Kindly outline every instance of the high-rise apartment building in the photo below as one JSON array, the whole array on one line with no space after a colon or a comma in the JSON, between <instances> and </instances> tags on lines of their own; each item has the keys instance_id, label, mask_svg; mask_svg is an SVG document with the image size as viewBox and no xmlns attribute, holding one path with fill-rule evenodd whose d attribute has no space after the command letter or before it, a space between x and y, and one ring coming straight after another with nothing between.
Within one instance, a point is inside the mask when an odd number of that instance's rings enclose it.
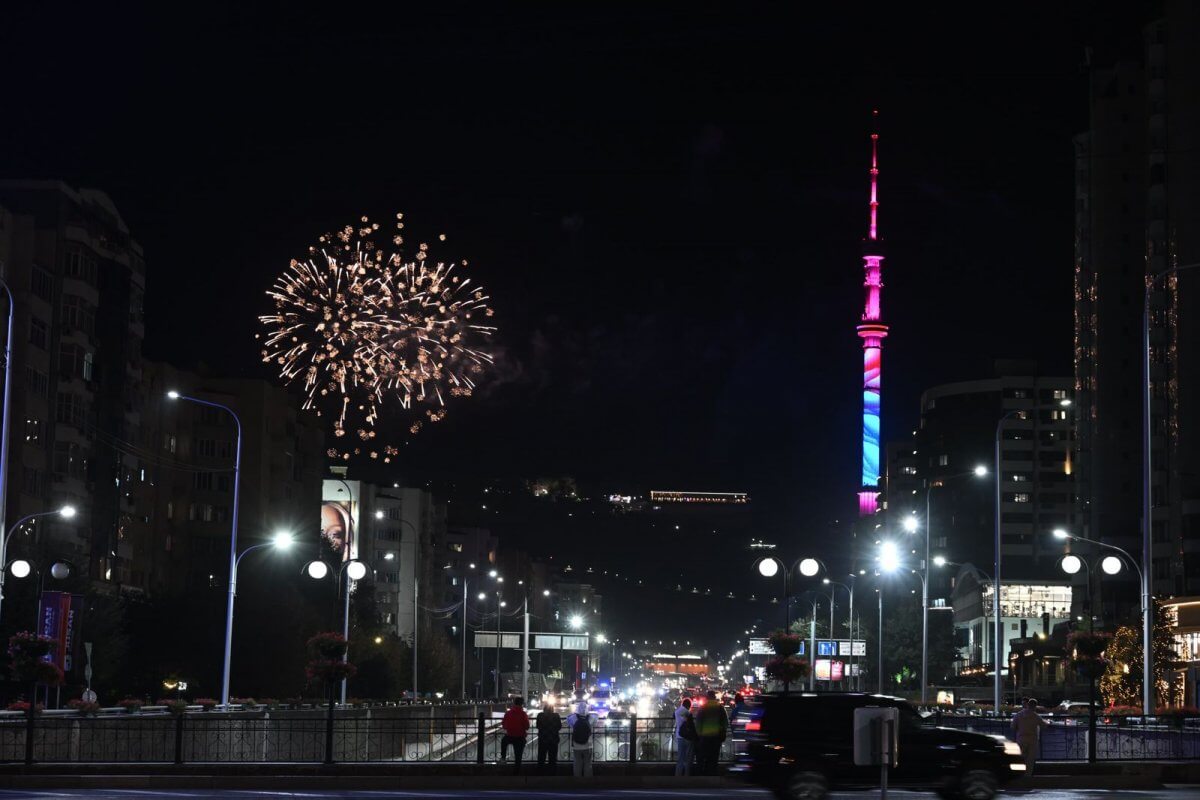
<instances>
[{"instance_id":1,"label":"high-rise apartment building","mask_svg":"<svg viewBox=\"0 0 1200 800\"><path fill-rule=\"evenodd\" d=\"M1081 534L1124 548L1140 559L1142 536L1143 300L1147 277L1200 262L1200 56L1200 9L1185 0L1168 0L1162 16L1143 27L1141 47L1124 52L1093 52L1090 76L1090 126L1075 139L1075 378L1079 412L1078 512ZM1152 580L1155 595L1200 594L1200 268L1159 279L1150 297L1152 471L1151 488ZM1122 603L1137 603L1136 593L1120 592Z\"/></svg>"},{"instance_id":2,"label":"high-rise apartment building","mask_svg":"<svg viewBox=\"0 0 1200 800\"><path fill-rule=\"evenodd\" d=\"M117 566L128 553L124 532L139 519L129 493L139 465L130 445L137 440L142 417L142 316L145 276L143 254L108 195L94 189L76 189L56 181L0 181L0 257L3 277L14 296L14 334L12 343L11 440L4 526L26 515L70 503L79 511L72 520L45 517L13 540L13 547L39 550L47 557L66 558L103 586L119 577Z\"/></svg>"},{"instance_id":3,"label":"high-rise apartment building","mask_svg":"<svg viewBox=\"0 0 1200 800\"><path fill-rule=\"evenodd\" d=\"M903 518L915 514L921 526L912 541L921 541L928 506L931 553L958 563L970 563L991 575L994 562L995 522L995 437L997 420L1010 411L1018 412L1005 421L1001 430L1001 533L1002 577L1021 580L1064 578L1057 565L1064 545L1051 536L1056 527L1071 528L1074 523L1073 471L1074 455L1072 409L1058 406L1072 395L1072 379L1041 375L1033 362L997 361L994 378L933 386L922 394L921 421L910 442L889 444L887 493L884 525L893 539L905 536ZM949 598L954 570L932 568L929 593L931 606L944 605ZM987 475L975 475L978 465L987 468ZM919 551L913 562L924 558L923 547Z\"/></svg>"}]
</instances>

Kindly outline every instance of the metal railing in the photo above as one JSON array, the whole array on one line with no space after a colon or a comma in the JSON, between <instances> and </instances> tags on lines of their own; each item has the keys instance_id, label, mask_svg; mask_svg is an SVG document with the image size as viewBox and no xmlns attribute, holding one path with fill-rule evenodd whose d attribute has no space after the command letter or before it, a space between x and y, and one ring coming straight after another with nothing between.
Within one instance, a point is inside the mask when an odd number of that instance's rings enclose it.
<instances>
[{"instance_id":1,"label":"metal railing","mask_svg":"<svg viewBox=\"0 0 1200 800\"><path fill-rule=\"evenodd\" d=\"M1101 713L1097 716L1096 737L1096 760L1187 760L1200 758L1200 719L1190 718L1107 716ZM1039 760L1058 761L1088 760L1089 721L1087 715L1045 715L1048 726L1041 729L1039 740ZM1011 738L1011 717L985 717L945 714L928 716L927 723Z\"/></svg>"},{"instance_id":2,"label":"metal railing","mask_svg":"<svg viewBox=\"0 0 1200 800\"><path fill-rule=\"evenodd\" d=\"M332 738L327 736L328 717L322 711L158 714L148 713L94 717L56 715L0 718L0 763L154 763L165 764L206 763L494 763L500 759L503 733L498 712L473 714L473 707L429 709L429 714L396 714L383 709L335 713ZM673 763L677 756L673 719L632 717L597 720L592 726L591 747L595 763ZM572 743L565 722L555 747L559 762L571 761ZM531 727L524 752L524 762L536 762L538 750L537 732ZM734 744L732 736L722 744L721 761L731 760Z\"/></svg>"}]
</instances>

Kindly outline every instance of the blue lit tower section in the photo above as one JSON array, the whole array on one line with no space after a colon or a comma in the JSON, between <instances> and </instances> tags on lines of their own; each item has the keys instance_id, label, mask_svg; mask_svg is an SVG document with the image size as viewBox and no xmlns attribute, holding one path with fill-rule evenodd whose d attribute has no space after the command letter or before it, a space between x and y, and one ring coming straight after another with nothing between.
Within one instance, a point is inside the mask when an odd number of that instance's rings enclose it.
<instances>
[{"instance_id":1,"label":"blue lit tower section","mask_svg":"<svg viewBox=\"0 0 1200 800\"><path fill-rule=\"evenodd\" d=\"M878 207L877 189L878 173L877 142L879 133L871 133L872 159L870 174L870 213L869 234L863 247L865 303L862 323L856 328L864 349L861 489L859 493L859 516L867 516L876 513L879 490L880 466L880 419L882 343L889 330L882 321L881 310L883 246L878 237L877 217Z\"/></svg>"}]
</instances>

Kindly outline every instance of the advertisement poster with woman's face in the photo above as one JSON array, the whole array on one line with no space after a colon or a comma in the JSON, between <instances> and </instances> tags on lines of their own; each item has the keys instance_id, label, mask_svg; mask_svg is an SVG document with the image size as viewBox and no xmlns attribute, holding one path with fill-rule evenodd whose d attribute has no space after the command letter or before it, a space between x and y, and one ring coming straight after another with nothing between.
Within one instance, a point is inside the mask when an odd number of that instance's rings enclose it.
<instances>
[{"instance_id":1,"label":"advertisement poster with woman's face","mask_svg":"<svg viewBox=\"0 0 1200 800\"><path fill-rule=\"evenodd\" d=\"M321 513L321 537L337 559L345 562L353 558L354 538L354 527L351 501L323 501Z\"/></svg>"}]
</instances>

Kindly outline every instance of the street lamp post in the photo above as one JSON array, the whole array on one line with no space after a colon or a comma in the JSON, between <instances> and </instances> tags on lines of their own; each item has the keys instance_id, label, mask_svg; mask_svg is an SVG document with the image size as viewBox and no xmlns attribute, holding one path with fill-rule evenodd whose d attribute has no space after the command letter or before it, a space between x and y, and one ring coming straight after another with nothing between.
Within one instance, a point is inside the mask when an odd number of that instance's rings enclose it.
<instances>
[{"instance_id":1,"label":"street lamp post","mask_svg":"<svg viewBox=\"0 0 1200 800\"><path fill-rule=\"evenodd\" d=\"M167 397L173 400L184 400L205 406L223 410L230 414L235 422L237 434L233 489L233 501L229 569L229 581L227 591L227 602L221 701L223 707L228 707L234 602L236 591L236 572L240 487L240 471L242 448L242 425L239 417L230 407L223 404L184 395L176 391L169 391Z\"/></svg>"},{"instance_id":2,"label":"street lamp post","mask_svg":"<svg viewBox=\"0 0 1200 800\"><path fill-rule=\"evenodd\" d=\"M1001 517L1003 476L1001 458L1001 437L1004 422L1010 418L1025 413L1032 413L1054 407L1049 405L1039 405L1029 409L1013 409L1001 415L996 424L994 445L995 473L994 548L993 614L994 630L993 657L995 672L993 690L994 711L997 716L1000 712L1002 693L1002 657L1003 628L1000 614L1001 610L1000 600L1002 579L1001 562L1002 558L1001 545ZM1058 407L1069 407L1072 401L1068 399L1064 399L1057 403Z\"/></svg>"},{"instance_id":3,"label":"street lamp post","mask_svg":"<svg viewBox=\"0 0 1200 800\"><path fill-rule=\"evenodd\" d=\"M21 526L32 519L44 516L58 515L66 519L74 517L77 511L73 506L67 505L53 511L37 512L26 515L17 521L0 539L0 604L2 604L4 593L4 582L6 570L2 568L7 562L7 551L10 538ZM8 421L6 416L3 422L6 426Z\"/></svg>"},{"instance_id":4,"label":"street lamp post","mask_svg":"<svg viewBox=\"0 0 1200 800\"><path fill-rule=\"evenodd\" d=\"M236 558L234 562L233 567L231 584L236 586L236 578L240 563L243 558L250 553L264 548L271 547L281 550L287 550L295 542L292 534L285 532L279 532L274 535L270 541L251 546L240 553ZM232 613L229 618L232 619Z\"/></svg>"},{"instance_id":5,"label":"street lamp post","mask_svg":"<svg viewBox=\"0 0 1200 800\"><path fill-rule=\"evenodd\" d=\"M1156 283L1166 276L1200 267L1200 263L1190 263L1164 270L1147 278L1144 293L1142 350L1143 362L1143 391L1142 536L1142 569L1140 574L1142 603L1143 647L1143 714L1150 715L1154 709L1153 652L1153 609L1150 584L1152 559L1152 445L1150 317L1150 295Z\"/></svg>"},{"instance_id":6,"label":"street lamp post","mask_svg":"<svg viewBox=\"0 0 1200 800\"><path fill-rule=\"evenodd\" d=\"M833 628L833 621L834 615L833 611L834 599L833 595L836 587L841 587L846 590L849 599L848 616L848 629L850 641L850 650L847 665L847 673L843 679L843 684L849 681L852 670L854 651L854 632L853 625L854 603L854 589L853 585L855 576L850 574L851 581L850 585L826 578L823 579L823 583L831 587L831 622L830 635L832 639L836 641Z\"/></svg>"},{"instance_id":7,"label":"street lamp post","mask_svg":"<svg viewBox=\"0 0 1200 800\"><path fill-rule=\"evenodd\" d=\"M0 279L0 289L7 298L7 334L5 340L3 355L4 377L3 418L0 422L0 530L3 530L6 523L9 455L11 427L12 347L14 332L15 299L6 281ZM0 564L5 563L0 555Z\"/></svg>"},{"instance_id":8,"label":"street lamp post","mask_svg":"<svg viewBox=\"0 0 1200 800\"><path fill-rule=\"evenodd\" d=\"M921 701L922 705L927 705L928 673L928 625L929 605L928 580L930 561L931 537L931 496L933 489L942 487L947 480L968 476L983 477L989 474L986 467L979 465L969 472L931 480L926 489L925 502L926 509L925 520L925 553L922 569L925 578L922 582L922 632Z\"/></svg>"}]
</instances>

